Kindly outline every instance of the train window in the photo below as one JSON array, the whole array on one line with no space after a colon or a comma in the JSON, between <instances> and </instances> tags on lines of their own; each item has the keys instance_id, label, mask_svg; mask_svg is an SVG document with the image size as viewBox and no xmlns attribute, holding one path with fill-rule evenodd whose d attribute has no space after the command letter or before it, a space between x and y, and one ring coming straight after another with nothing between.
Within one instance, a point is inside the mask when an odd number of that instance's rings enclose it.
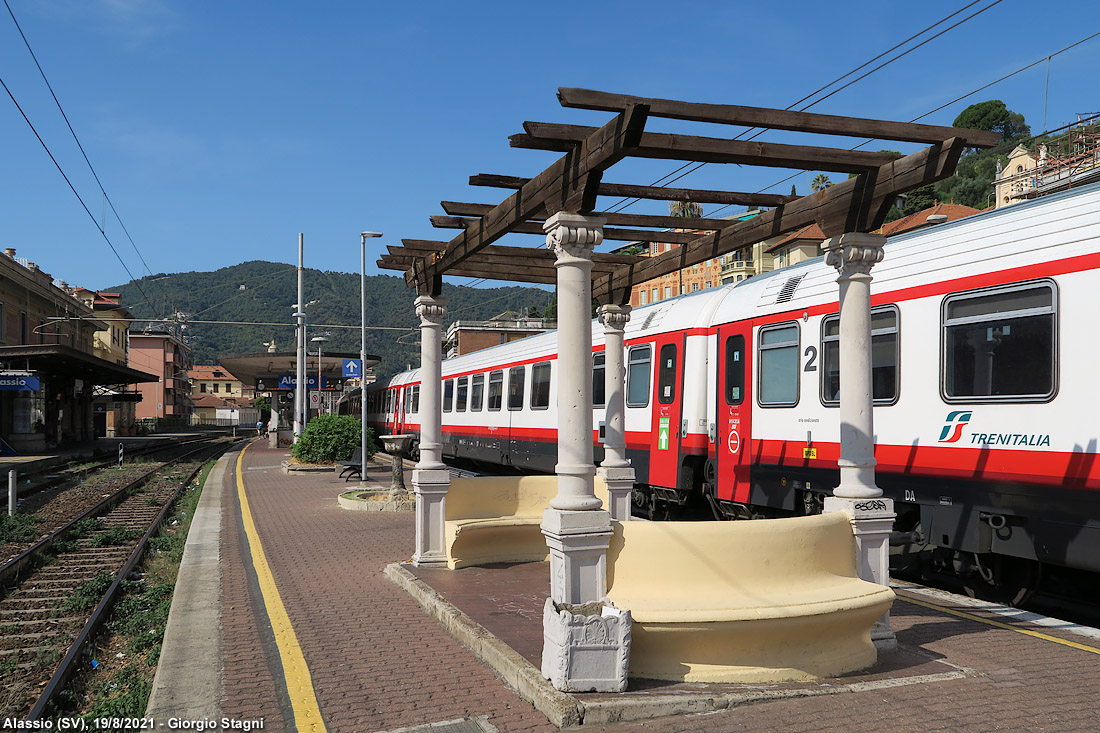
<instances>
[{"instance_id":1,"label":"train window","mask_svg":"<svg viewBox=\"0 0 1100 733\"><path fill-rule=\"evenodd\" d=\"M745 363L745 340L743 335L734 335L727 338L725 344L725 395L726 403L730 405L737 405L742 403L744 399Z\"/></svg>"},{"instance_id":2,"label":"train window","mask_svg":"<svg viewBox=\"0 0 1100 733\"><path fill-rule=\"evenodd\" d=\"M544 362L533 365L532 370L531 399L531 409L547 409L550 402L550 396L551 366L550 362Z\"/></svg>"},{"instance_id":3,"label":"train window","mask_svg":"<svg viewBox=\"0 0 1100 733\"><path fill-rule=\"evenodd\" d=\"M451 412L454 394L454 379L449 379L444 381L443 399L442 412Z\"/></svg>"},{"instance_id":4,"label":"train window","mask_svg":"<svg viewBox=\"0 0 1100 733\"><path fill-rule=\"evenodd\" d=\"M871 310L872 391L875 404L884 405L896 403L898 397L899 341L898 312L896 306L885 306ZM840 375L839 371L840 349L840 315L831 315L822 320L821 375L821 402L827 406L839 406Z\"/></svg>"},{"instance_id":5,"label":"train window","mask_svg":"<svg viewBox=\"0 0 1100 733\"><path fill-rule=\"evenodd\" d=\"M409 413L414 414L418 413L419 409L419 403L420 385L414 385L409 388Z\"/></svg>"},{"instance_id":6,"label":"train window","mask_svg":"<svg viewBox=\"0 0 1100 733\"><path fill-rule=\"evenodd\" d=\"M507 406L509 410L521 410L523 406L523 401L525 374L525 368L521 366L509 368L509 372L508 397Z\"/></svg>"},{"instance_id":7,"label":"train window","mask_svg":"<svg viewBox=\"0 0 1100 733\"><path fill-rule=\"evenodd\" d=\"M985 289L946 296L943 306L943 393L947 401L1032 401L1049 399L1055 394L1056 312L1056 285L1049 280L1002 287Z\"/></svg>"},{"instance_id":8,"label":"train window","mask_svg":"<svg viewBox=\"0 0 1100 733\"><path fill-rule=\"evenodd\" d=\"M387 415L393 411L394 396L394 392L391 390L386 390L386 404L385 411Z\"/></svg>"},{"instance_id":9,"label":"train window","mask_svg":"<svg viewBox=\"0 0 1100 733\"><path fill-rule=\"evenodd\" d=\"M758 401L761 406L778 407L787 407L797 405L799 397L799 328L797 324L789 322L760 327L758 338Z\"/></svg>"},{"instance_id":10,"label":"train window","mask_svg":"<svg viewBox=\"0 0 1100 733\"><path fill-rule=\"evenodd\" d=\"M489 373L487 408L491 411L498 411L501 409L503 389L503 370L496 370Z\"/></svg>"},{"instance_id":11,"label":"train window","mask_svg":"<svg viewBox=\"0 0 1100 733\"><path fill-rule=\"evenodd\" d=\"M634 407L643 407L648 405L650 389L651 361L651 345L631 348L628 353L627 384L627 396L626 405Z\"/></svg>"},{"instance_id":12,"label":"train window","mask_svg":"<svg viewBox=\"0 0 1100 733\"><path fill-rule=\"evenodd\" d=\"M457 379L457 390L455 408L456 412L466 412L469 387L469 376L464 376Z\"/></svg>"},{"instance_id":13,"label":"train window","mask_svg":"<svg viewBox=\"0 0 1100 733\"><path fill-rule=\"evenodd\" d=\"M676 391L675 377L676 373L677 350L675 344L666 344L661 347L659 354L660 363L658 369L658 402L662 404L671 404L675 401Z\"/></svg>"},{"instance_id":14,"label":"train window","mask_svg":"<svg viewBox=\"0 0 1100 733\"><path fill-rule=\"evenodd\" d=\"M484 374L479 374L471 376L471 384L470 407L470 411L481 411L483 403L485 376Z\"/></svg>"},{"instance_id":15,"label":"train window","mask_svg":"<svg viewBox=\"0 0 1100 733\"><path fill-rule=\"evenodd\" d=\"M592 381L592 398L594 406L604 406L606 402L605 363L605 353L602 352L593 354Z\"/></svg>"}]
</instances>

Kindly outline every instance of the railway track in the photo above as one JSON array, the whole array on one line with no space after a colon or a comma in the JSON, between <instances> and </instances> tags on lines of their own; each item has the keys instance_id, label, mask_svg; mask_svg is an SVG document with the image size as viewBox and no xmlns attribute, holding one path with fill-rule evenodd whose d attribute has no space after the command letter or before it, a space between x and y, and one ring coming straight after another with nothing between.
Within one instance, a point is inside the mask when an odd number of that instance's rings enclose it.
<instances>
[{"instance_id":1,"label":"railway track","mask_svg":"<svg viewBox=\"0 0 1100 733\"><path fill-rule=\"evenodd\" d=\"M129 578L141 561L149 542L171 510L173 501L190 483L207 460L228 447L229 443L200 446L140 476L0 567L0 713L2 717L16 716L30 720L41 719L52 699L62 690L84 647L107 616L123 580Z\"/></svg>"}]
</instances>

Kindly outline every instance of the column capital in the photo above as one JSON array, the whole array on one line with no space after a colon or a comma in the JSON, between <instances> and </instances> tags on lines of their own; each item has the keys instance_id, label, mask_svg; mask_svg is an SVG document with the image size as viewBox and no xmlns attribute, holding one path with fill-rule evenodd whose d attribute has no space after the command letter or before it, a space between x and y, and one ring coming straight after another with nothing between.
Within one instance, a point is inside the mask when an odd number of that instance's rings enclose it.
<instances>
[{"instance_id":1,"label":"column capital","mask_svg":"<svg viewBox=\"0 0 1100 733\"><path fill-rule=\"evenodd\" d=\"M421 318L421 327L441 327L446 314L446 306L448 302L448 298L419 295L415 301L415 312L417 316Z\"/></svg>"},{"instance_id":2,"label":"column capital","mask_svg":"<svg viewBox=\"0 0 1100 733\"><path fill-rule=\"evenodd\" d=\"M603 230L606 220L602 217L586 216L568 212L558 212L544 222L543 229L546 234L547 248L553 250L558 256L558 264L564 264L578 259L590 262L593 249L603 241Z\"/></svg>"},{"instance_id":3,"label":"column capital","mask_svg":"<svg viewBox=\"0 0 1100 733\"><path fill-rule=\"evenodd\" d=\"M623 330L629 321L632 308L630 305L609 305L601 305L597 311L599 321L606 329Z\"/></svg>"},{"instance_id":4,"label":"column capital","mask_svg":"<svg viewBox=\"0 0 1100 733\"><path fill-rule=\"evenodd\" d=\"M884 254L883 247L888 237L883 235L853 232L848 232L839 236L827 238L822 244L826 263L836 268L841 278L857 275L869 275L871 268L883 259Z\"/></svg>"}]
</instances>

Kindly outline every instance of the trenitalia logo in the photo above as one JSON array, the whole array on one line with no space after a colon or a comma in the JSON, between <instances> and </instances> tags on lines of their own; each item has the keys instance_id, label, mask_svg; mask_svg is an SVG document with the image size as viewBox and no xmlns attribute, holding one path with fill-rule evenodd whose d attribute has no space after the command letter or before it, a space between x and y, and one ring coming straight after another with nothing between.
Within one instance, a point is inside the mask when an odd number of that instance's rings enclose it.
<instances>
[{"instance_id":1,"label":"trenitalia logo","mask_svg":"<svg viewBox=\"0 0 1100 733\"><path fill-rule=\"evenodd\" d=\"M962 435L962 430L968 423L972 415L972 411L952 411L947 416L946 423L941 432L940 437L938 442L945 443L953 443L959 441Z\"/></svg>"}]
</instances>

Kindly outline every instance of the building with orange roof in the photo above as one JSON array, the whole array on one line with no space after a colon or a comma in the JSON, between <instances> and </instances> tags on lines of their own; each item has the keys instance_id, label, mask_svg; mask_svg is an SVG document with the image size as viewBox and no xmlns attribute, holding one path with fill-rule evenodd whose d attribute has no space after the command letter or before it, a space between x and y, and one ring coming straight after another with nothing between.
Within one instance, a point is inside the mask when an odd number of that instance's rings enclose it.
<instances>
[{"instance_id":1,"label":"building with orange roof","mask_svg":"<svg viewBox=\"0 0 1100 733\"><path fill-rule=\"evenodd\" d=\"M967 217L979 213L980 210L968 206L951 203L942 203L936 202L933 206L886 224L876 232L880 234L891 236Z\"/></svg>"},{"instance_id":2,"label":"building with orange roof","mask_svg":"<svg viewBox=\"0 0 1100 733\"><path fill-rule=\"evenodd\" d=\"M814 223L804 227L772 244L766 251L772 256L775 270L785 267L822 255L822 244L825 239L825 235L818 225Z\"/></svg>"}]
</instances>

